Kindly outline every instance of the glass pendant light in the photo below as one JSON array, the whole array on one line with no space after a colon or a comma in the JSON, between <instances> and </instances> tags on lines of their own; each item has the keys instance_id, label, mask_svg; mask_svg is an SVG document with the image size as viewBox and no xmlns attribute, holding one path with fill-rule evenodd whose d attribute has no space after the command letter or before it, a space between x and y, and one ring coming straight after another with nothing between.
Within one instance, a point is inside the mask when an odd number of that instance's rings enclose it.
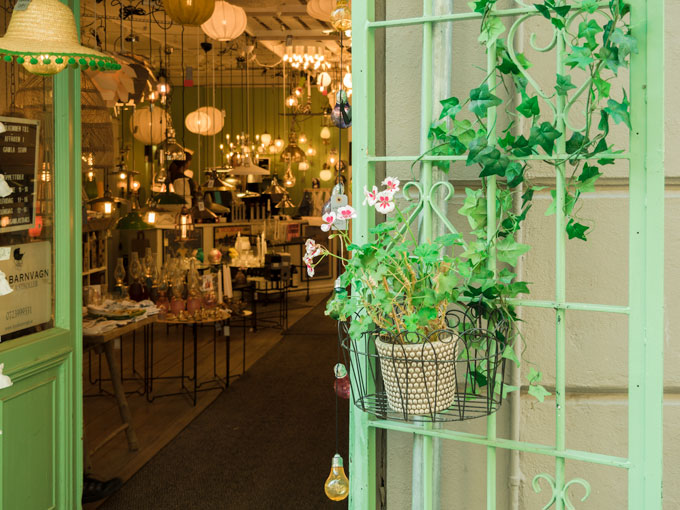
<instances>
[{"instance_id":1,"label":"glass pendant light","mask_svg":"<svg viewBox=\"0 0 680 510\"><path fill-rule=\"evenodd\" d=\"M284 175L283 185L287 188L289 188L294 187L296 183L296 179L292 172L290 162L289 164L286 171Z\"/></svg>"},{"instance_id":2,"label":"glass pendant light","mask_svg":"<svg viewBox=\"0 0 680 510\"><path fill-rule=\"evenodd\" d=\"M330 17L330 21L333 28L337 31L343 32L349 30L351 30L352 26L351 12L349 4L349 0L337 0L335 10L332 11Z\"/></svg>"},{"instance_id":3,"label":"glass pendant light","mask_svg":"<svg viewBox=\"0 0 680 510\"><path fill-rule=\"evenodd\" d=\"M341 501L347 498L349 494L349 481L344 473L343 460L339 454L335 454L332 461L331 471L324 486L324 490L327 497L333 501Z\"/></svg>"},{"instance_id":4,"label":"glass pendant light","mask_svg":"<svg viewBox=\"0 0 680 510\"><path fill-rule=\"evenodd\" d=\"M185 241L189 239L193 230L194 230L193 219L188 208L184 205L178 214L177 214L175 222L175 228L177 236L180 241Z\"/></svg>"}]
</instances>

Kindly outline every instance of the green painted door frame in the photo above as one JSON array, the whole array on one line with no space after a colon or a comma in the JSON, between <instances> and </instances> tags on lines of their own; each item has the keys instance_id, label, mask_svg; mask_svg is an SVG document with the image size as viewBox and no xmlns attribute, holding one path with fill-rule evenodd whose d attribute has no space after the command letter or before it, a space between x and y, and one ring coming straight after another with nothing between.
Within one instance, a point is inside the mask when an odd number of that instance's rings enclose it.
<instances>
[{"instance_id":1,"label":"green painted door frame","mask_svg":"<svg viewBox=\"0 0 680 510\"><path fill-rule=\"evenodd\" d=\"M630 219L629 224L629 298L627 306L568 302L566 298L566 241L564 233L565 218L563 203L557 202L555 261L555 295L552 301L516 300L515 305L555 310L556 379L555 440L553 446L496 438L496 415L488 416L486 436L436 428L426 424L393 422L372 417L350 406L350 509L371 510L376 508L376 429L413 433L423 471L417 487L412 487L414 507L431 510L435 504L433 438L476 444L486 449L486 510L496 510L496 452L500 449L513 450L555 458L554 474L534 474L550 483L554 499L546 506L562 510L571 507L566 495L569 486L577 482L590 490L588 482L579 478L568 480L565 473L565 461L578 461L623 469L628 471L628 509L633 510L662 510L662 499L664 239L664 0L632 0L631 25L640 52L632 56L630 86L631 118L630 150L615 157L629 160ZM564 398L566 386L565 342L567 324L564 319L569 310L628 315L629 333L629 396L628 455L624 458L566 448L566 413ZM427 133L432 120L432 27L438 21L456 22L482 17L476 13L464 12L437 16L432 14L432 0L423 0L422 16L403 19L375 20L375 0L353 3L353 193L356 198L375 185L376 164L418 160L418 154L406 156L377 156L375 148L375 35L378 30L398 30L402 27L421 26L423 31L420 149L427 149ZM433 216L438 212L429 197L433 186L431 157L424 157L419 184L422 227L426 236L431 233ZM355 199L359 214L353 225L356 243L367 243L373 215ZM516 0L512 9L497 9L494 14L503 17L527 18L539 14L530 2ZM488 216L494 216L495 183L492 178L487 187ZM564 197L565 175L563 166L556 171L557 197ZM558 73L564 64L564 40L558 36L556 59ZM558 117L567 112L568 106L557 100ZM495 108L489 108L489 125L494 126ZM490 58L489 71L493 69L496 59ZM558 140L558 148L564 148L564 140ZM458 156L436 158L454 160Z\"/></svg>"},{"instance_id":2,"label":"green painted door frame","mask_svg":"<svg viewBox=\"0 0 680 510\"><path fill-rule=\"evenodd\" d=\"M0 510L41 510L51 508L67 510L80 508L83 466L82 453L82 411L81 220L81 175L80 70L67 69L54 77L54 194L55 198L54 221L54 290L55 312L53 328L0 344L0 359L14 384L0 392ZM78 25L79 1L74 0L68 5L75 11Z\"/></svg>"}]
</instances>

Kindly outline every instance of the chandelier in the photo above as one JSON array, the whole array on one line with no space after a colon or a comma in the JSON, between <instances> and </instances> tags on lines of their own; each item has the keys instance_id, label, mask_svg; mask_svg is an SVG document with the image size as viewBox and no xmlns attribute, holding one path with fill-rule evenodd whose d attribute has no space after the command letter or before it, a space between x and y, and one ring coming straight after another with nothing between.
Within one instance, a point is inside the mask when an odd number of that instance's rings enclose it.
<instances>
[{"instance_id":1,"label":"chandelier","mask_svg":"<svg viewBox=\"0 0 680 510\"><path fill-rule=\"evenodd\" d=\"M294 49L290 45L283 56L283 61L295 69L302 70L326 71L332 68L332 64L326 60L325 56L322 51L315 47L307 47L307 48L298 46Z\"/></svg>"}]
</instances>

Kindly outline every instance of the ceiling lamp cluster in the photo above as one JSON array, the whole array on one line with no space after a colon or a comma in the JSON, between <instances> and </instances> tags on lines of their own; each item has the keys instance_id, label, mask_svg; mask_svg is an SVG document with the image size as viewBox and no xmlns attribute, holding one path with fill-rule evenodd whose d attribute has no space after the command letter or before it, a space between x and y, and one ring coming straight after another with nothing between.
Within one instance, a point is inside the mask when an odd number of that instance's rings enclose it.
<instances>
[{"instance_id":1,"label":"ceiling lamp cluster","mask_svg":"<svg viewBox=\"0 0 680 510\"><path fill-rule=\"evenodd\" d=\"M0 54L7 63L14 59L30 73L42 75L50 75L58 73L67 67L107 71L120 69L120 65L111 57L82 45L78 41L78 32L72 10L58 0L33 0L29 2L22 2L23 10L15 7L4 37L0 38ZM38 37L35 30L39 30Z\"/></svg>"},{"instance_id":2,"label":"ceiling lamp cluster","mask_svg":"<svg viewBox=\"0 0 680 510\"><path fill-rule=\"evenodd\" d=\"M207 21L201 25L203 32L212 39L219 41L230 41L237 38L245 31L247 23L247 17L244 9L221 0L215 1L215 7L213 13Z\"/></svg>"},{"instance_id":3,"label":"ceiling lamp cluster","mask_svg":"<svg viewBox=\"0 0 680 510\"><path fill-rule=\"evenodd\" d=\"M315 71L331 69L332 65L327 61L323 52L320 52L318 48L312 47L305 48L303 47L296 47L295 50L289 46L283 56L283 61L290 64L292 68L306 70L310 69Z\"/></svg>"}]
</instances>

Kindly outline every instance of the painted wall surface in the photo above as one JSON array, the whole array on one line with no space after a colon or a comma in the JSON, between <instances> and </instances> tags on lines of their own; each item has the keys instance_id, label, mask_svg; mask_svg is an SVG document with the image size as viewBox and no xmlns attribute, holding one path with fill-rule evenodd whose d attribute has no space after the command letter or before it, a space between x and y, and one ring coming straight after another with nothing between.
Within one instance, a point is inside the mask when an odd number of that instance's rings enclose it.
<instances>
[{"instance_id":1,"label":"painted wall surface","mask_svg":"<svg viewBox=\"0 0 680 510\"><path fill-rule=\"evenodd\" d=\"M241 87L215 87L214 103L212 87L175 87L173 91L170 112L178 143L194 151L191 168L194 172L196 182L204 182L204 168L222 165L225 161L218 145L224 144L226 152L227 133L234 142L236 135L246 131L249 124L251 136L263 133L266 129L272 136L272 140L280 136L287 146L292 117L283 115L284 90L280 87L252 88L247 90ZM290 191L292 201L298 205L302 197L302 190L311 187L312 178L318 177L331 149L340 149L340 130L332 126L330 140L325 145L320 136L323 119L321 115L297 116L297 133L305 133L310 142L300 148L307 149L310 145L317 150L316 156L309 158L310 168L305 172L297 171L297 164L293 164L293 172L297 179L296 185ZM215 136L203 136L192 133L186 128L184 120L188 114L200 107L213 104L226 112L224 129ZM134 168L140 172L139 178L143 189L148 189L151 183L151 170L146 160L144 146L136 140L133 144L128 122L133 110L125 110L121 116L126 145L131 147L128 161L134 161ZM281 182L287 164L281 160L279 155L263 154L262 156L271 158L272 175L277 175ZM318 114L329 103L327 98L312 86L312 111ZM342 131L342 159L348 162L350 130L346 129ZM332 187L334 180L320 182L322 187Z\"/></svg>"},{"instance_id":2,"label":"painted wall surface","mask_svg":"<svg viewBox=\"0 0 680 510\"><path fill-rule=\"evenodd\" d=\"M567 313L567 447L626 457L628 444L627 405L628 337L626 316L571 311ZM567 264L567 296L570 301L624 305L627 301L628 277L628 217L627 164L606 167L595 192L583 197L579 216L593 227L587 242L568 241ZM666 306L665 401L664 509L680 508L680 486L672 482L680 477L680 431L680 354L673 347L680 330L680 263L675 255L680 247L675 219L680 215L680 168L674 163L680 159L680 144L675 142L680 120L670 113L666 118ZM386 30L386 152L390 155L419 155L420 81L422 33L421 27L403 27ZM479 510L485 508L485 448L451 441L443 441L441 510ZM532 299L551 299L554 294L554 217L543 215L551 201L548 188L537 196L522 233L522 241L533 247L523 260L523 279L532 283ZM625 470L567 461L567 480L578 476L589 480L593 491L586 503L579 501L583 494L576 487L571 497L579 510L627 508L627 476ZM453 61L452 95L465 96L482 82L486 74L486 57L476 41L479 33L478 20L455 23L450 57ZM537 309L524 309L522 329L526 343L524 358L540 366L547 386L554 385L554 312ZM388 432L387 506L390 510L411 509L411 461L412 435ZM555 425L553 397L541 403L522 393L520 440L554 445ZM522 478L519 509L541 508L549 501L548 488L536 495L531 487L531 479L540 472L554 473L554 459L522 453L521 460ZM528 37L535 31L537 44L548 43L549 35L539 18L524 26L524 50L534 65L530 72L544 85L554 81L554 56L526 50ZM670 112L675 110L674 86L680 79L680 40L671 36L672 24L667 22L665 81ZM456 212L462 205L464 186L479 174L477 168L453 165L449 177L457 192L447 208L454 225L463 231L470 228ZM497 486L499 510L509 508L508 469L509 455L499 449ZM387 20L421 15L422 3L405 0L391 0L386 2ZM498 416L498 438L509 438L509 407L507 401ZM407 180L413 178L408 164L388 164L386 173ZM485 434L485 419L461 425L445 425L451 429ZM551 185L551 169L535 166L531 176L536 184ZM666 2L666 20L680 17L679 2ZM618 129L612 138L619 148L625 147L625 133ZM507 102L515 99L500 89L495 92ZM456 11L467 8L455 1ZM613 85L615 99L621 93ZM503 19L509 29L511 19Z\"/></svg>"}]
</instances>

